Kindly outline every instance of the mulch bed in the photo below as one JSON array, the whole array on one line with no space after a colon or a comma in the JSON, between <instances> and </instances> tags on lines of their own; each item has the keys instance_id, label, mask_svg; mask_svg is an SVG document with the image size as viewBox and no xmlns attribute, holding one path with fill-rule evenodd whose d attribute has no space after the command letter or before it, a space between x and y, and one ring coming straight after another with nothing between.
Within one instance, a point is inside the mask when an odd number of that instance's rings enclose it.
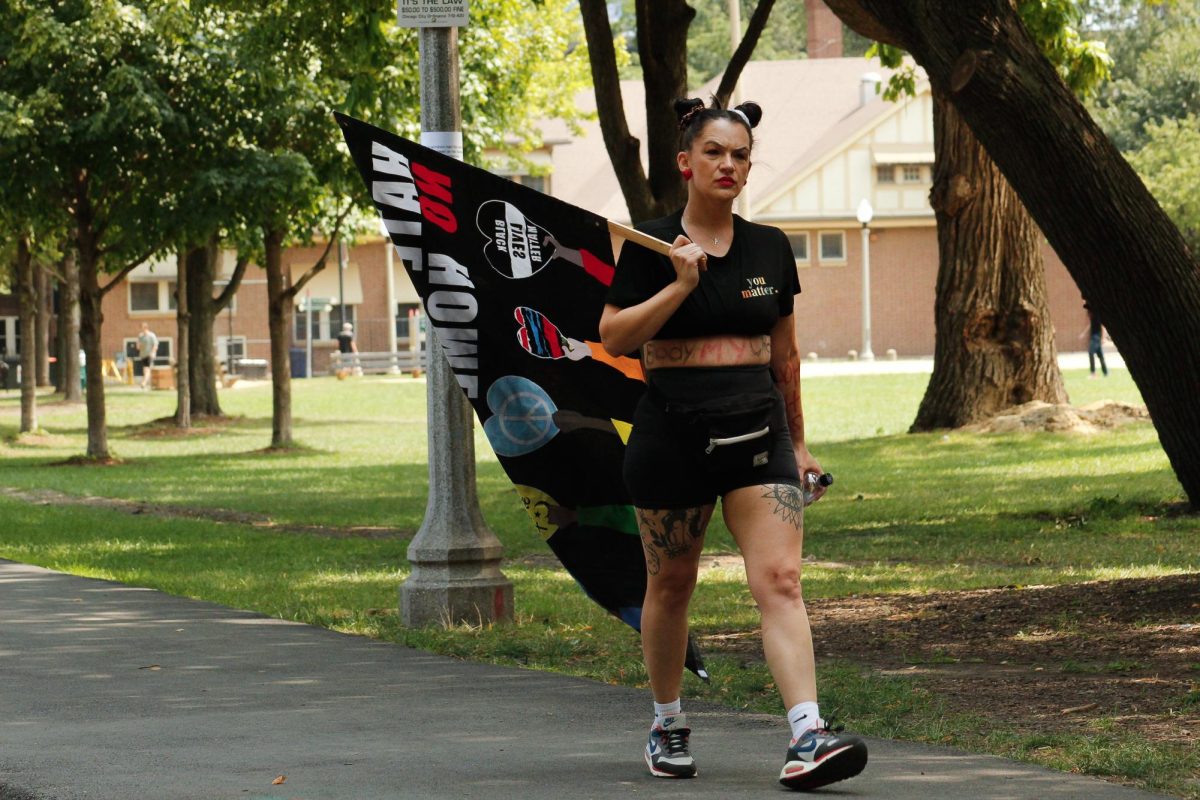
<instances>
[{"instance_id":1,"label":"mulch bed","mask_svg":"<svg viewBox=\"0 0 1200 800\"><path fill-rule=\"evenodd\" d=\"M1153 578L1116 580L1065 585L810 600L808 604L818 659L831 658L861 665L884 675L914 675L942 701L949 712L968 712L996 718L1027 732L1093 732L1098 719L1114 719L1123 731L1135 731L1152 740L1195 743L1200 736L1200 573ZM701 642L706 650L761 654L757 637L726 637L716 635Z\"/></svg>"}]
</instances>

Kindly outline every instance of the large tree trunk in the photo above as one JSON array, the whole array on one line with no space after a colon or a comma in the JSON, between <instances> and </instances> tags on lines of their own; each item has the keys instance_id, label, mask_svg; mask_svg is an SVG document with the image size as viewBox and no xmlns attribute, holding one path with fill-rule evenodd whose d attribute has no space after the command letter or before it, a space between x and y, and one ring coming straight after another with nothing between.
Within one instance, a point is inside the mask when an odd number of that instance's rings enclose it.
<instances>
[{"instance_id":1,"label":"large tree trunk","mask_svg":"<svg viewBox=\"0 0 1200 800\"><path fill-rule=\"evenodd\" d=\"M1010 0L826 0L833 10L860 33L882 38L909 51L928 74L934 89L953 103L1005 175L1110 332L1144 398L1172 467L1193 507L1200 506L1200 348L1200 268L1181 235L1136 174L1055 71L1029 35Z\"/></svg>"},{"instance_id":2,"label":"large tree trunk","mask_svg":"<svg viewBox=\"0 0 1200 800\"><path fill-rule=\"evenodd\" d=\"M49 368L51 348L50 333L50 322L52 314L52 280L48 269L41 263L34 262L34 277L37 300L35 333L36 337L35 344L36 386L47 387L51 385Z\"/></svg>"},{"instance_id":3,"label":"large tree trunk","mask_svg":"<svg viewBox=\"0 0 1200 800\"><path fill-rule=\"evenodd\" d=\"M248 257L239 257L233 273L219 295L213 296L221 258L220 238L214 235L204 246L188 249L184 268L186 283L182 274L177 280L177 285L186 286L187 301L189 354L188 358L191 414L222 416L218 394L214 328L218 314L229 306L239 287L248 265Z\"/></svg>"},{"instance_id":4,"label":"large tree trunk","mask_svg":"<svg viewBox=\"0 0 1200 800\"><path fill-rule=\"evenodd\" d=\"M37 430L36 376L36 354L35 335L39 304L37 270L32 260L28 237L22 236L18 238L14 268L15 287L17 291L19 315L22 337L19 356L21 372L20 389L21 401L20 432L32 432Z\"/></svg>"},{"instance_id":5,"label":"large tree trunk","mask_svg":"<svg viewBox=\"0 0 1200 800\"><path fill-rule=\"evenodd\" d=\"M188 326L189 355L188 359L191 413L197 415L222 416L218 393L214 353L214 322L215 308L212 297L218 255L214 246L210 244L188 250L185 260L187 304L189 317Z\"/></svg>"},{"instance_id":6,"label":"large tree trunk","mask_svg":"<svg viewBox=\"0 0 1200 800\"><path fill-rule=\"evenodd\" d=\"M177 319L177 407L175 417L176 426L181 429L191 428L190 364L189 335L190 316L187 279L189 271L187 267L187 252L181 250L177 255L176 301Z\"/></svg>"},{"instance_id":7,"label":"large tree trunk","mask_svg":"<svg viewBox=\"0 0 1200 800\"><path fill-rule=\"evenodd\" d=\"M683 0L637 0L637 44L644 77L649 177L649 189L656 202L649 212L653 217L663 216L682 206L686 200L686 188L680 177L676 156L678 152L678 121L673 105L675 99L687 96L687 33L696 12ZM644 219L634 215L635 220Z\"/></svg>"},{"instance_id":8,"label":"large tree trunk","mask_svg":"<svg viewBox=\"0 0 1200 800\"><path fill-rule=\"evenodd\" d=\"M75 253L72 248L68 248L61 263L63 280L60 298L59 324L61 332L62 350L59 374L64 401L70 403L78 403L82 401L79 352L80 342L79 271Z\"/></svg>"},{"instance_id":9,"label":"large tree trunk","mask_svg":"<svg viewBox=\"0 0 1200 800\"><path fill-rule=\"evenodd\" d=\"M87 386L86 391L87 421L87 458L107 461L111 456L108 448L102 354L100 337L103 318L101 309L102 295L99 283L99 263L87 234L83 234L79 253L80 291L80 335L86 359Z\"/></svg>"},{"instance_id":10,"label":"large tree trunk","mask_svg":"<svg viewBox=\"0 0 1200 800\"><path fill-rule=\"evenodd\" d=\"M1003 409L1034 400L1061 404L1068 401L1057 364L1040 247L1041 234L1022 204L957 111L942 98L934 97L935 168L931 200L937 219L939 266L935 309L936 341L933 373L911 431L958 427L993 415Z\"/></svg>"},{"instance_id":11,"label":"large tree trunk","mask_svg":"<svg viewBox=\"0 0 1200 800\"><path fill-rule=\"evenodd\" d=\"M265 244L265 263L268 285L269 325L272 383L272 449L290 447L292 443L290 352L293 295L286 284L282 261L283 232L266 229L264 238Z\"/></svg>"}]
</instances>

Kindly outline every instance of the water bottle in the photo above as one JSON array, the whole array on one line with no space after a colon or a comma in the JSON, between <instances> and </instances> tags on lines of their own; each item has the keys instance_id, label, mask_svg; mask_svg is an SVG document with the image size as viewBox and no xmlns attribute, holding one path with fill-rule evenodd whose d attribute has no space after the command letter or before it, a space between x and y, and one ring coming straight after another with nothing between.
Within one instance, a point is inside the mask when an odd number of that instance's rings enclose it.
<instances>
[{"instance_id":1,"label":"water bottle","mask_svg":"<svg viewBox=\"0 0 1200 800\"><path fill-rule=\"evenodd\" d=\"M832 485L834 479L832 473L819 473L810 471L804 474L802 484L802 489L805 506L811 505L814 499L813 495L819 487L827 487Z\"/></svg>"}]
</instances>

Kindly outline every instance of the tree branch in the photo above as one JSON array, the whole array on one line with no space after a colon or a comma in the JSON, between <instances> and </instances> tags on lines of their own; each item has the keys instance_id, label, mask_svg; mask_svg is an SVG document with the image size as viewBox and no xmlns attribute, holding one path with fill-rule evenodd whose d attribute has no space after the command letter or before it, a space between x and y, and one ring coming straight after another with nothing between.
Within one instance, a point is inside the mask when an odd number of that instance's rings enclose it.
<instances>
[{"instance_id":1,"label":"tree branch","mask_svg":"<svg viewBox=\"0 0 1200 800\"><path fill-rule=\"evenodd\" d=\"M214 313L219 313L227 307L240 286L249 262L249 257L239 254L234 271L228 283L221 293L213 301Z\"/></svg>"},{"instance_id":2,"label":"tree branch","mask_svg":"<svg viewBox=\"0 0 1200 800\"><path fill-rule=\"evenodd\" d=\"M318 261L303 274L294 284L283 291L282 296L283 301L294 299L302 288L320 272L325 268L328 256L338 239L342 224L352 209L352 205L348 205L337 218L335 226L328 239L327 244Z\"/></svg>"},{"instance_id":3,"label":"tree branch","mask_svg":"<svg viewBox=\"0 0 1200 800\"><path fill-rule=\"evenodd\" d=\"M877 16L874 9L868 9L862 0L824 0L830 9L847 25L858 33L873 40L899 47L906 50L911 50L900 31Z\"/></svg>"},{"instance_id":4,"label":"tree branch","mask_svg":"<svg viewBox=\"0 0 1200 800\"><path fill-rule=\"evenodd\" d=\"M726 68L716 92L716 97L722 107L726 106L736 86L741 74L753 53L773 7L775 0L760 0L748 24L747 29Z\"/></svg>"},{"instance_id":5,"label":"tree branch","mask_svg":"<svg viewBox=\"0 0 1200 800\"><path fill-rule=\"evenodd\" d=\"M649 206L651 198L640 156L640 141L630 134L624 108L618 75L612 29L609 22L607 4L602 0L580 0L579 4L587 42L597 108L603 139L627 204L636 216L636 206Z\"/></svg>"},{"instance_id":6,"label":"tree branch","mask_svg":"<svg viewBox=\"0 0 1200 800\"><path fill-rule=\"evenodd\" d=\"M157 248L150 248L134 259L126 263L115 275L111 281L99 289L99 296L102 297L123 280L131 271L151 257Z\"/></svg>"}]
</instances>

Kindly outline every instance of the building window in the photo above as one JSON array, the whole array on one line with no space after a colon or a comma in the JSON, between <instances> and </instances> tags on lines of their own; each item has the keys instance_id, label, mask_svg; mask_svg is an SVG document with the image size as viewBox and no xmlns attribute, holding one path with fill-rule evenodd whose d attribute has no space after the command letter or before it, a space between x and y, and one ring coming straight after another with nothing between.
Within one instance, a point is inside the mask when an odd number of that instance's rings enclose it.
<instances>
[{"instance_id":1,"label":"building window","mask_svg":"<svg viewBox=\"0 0 1200 800\"><path fill-rule=\"evenodd\" d=\"M809 235L806 231L801 233L791 233L787 234L794 258L799 263L806 263L810 262Z\"/></svg>"},{"instance_id":2,"label":"building window","mask_svg":"<svg viewBox=\"0 0 1200 800\"><path fill-rule=\"evenodd\" d=\"M170 365L173 360L173 338L159 338L153 365L158 366ZM135 337L123 339L123 348L125 357L133 362L136 375L141 375L142 370L138 355L138 341Z\"/></svg>"},{"instance_id":3,"label":"building window","mask_svg":"<svg viewBox=\"0 0 1200 800\"><path fill-rule=\"evenodd\" d=\"M344 307L334 303L328 311L316 312L312 313L311 318L312 336L313 340L333 340L340 333L343 320L355 325L355 305L348 304ZM294 314L294 337L296 342L304 342L306 338L305 324L310 315L297 307Z\"/></svg>"},{"instance_id":4,"label":"building window","mask_svg":"<svg viewBox=\"0 0 1200 800\"><path fill-rule=\"evenodd\" d=\"M398 340L402 342L408 342L417 331L415 331L417 315L420 311L420 305L415 303L398 303L396 317L396 335Z\"/></svg>"},{"instance_id":5,"label":"building window","mask_svg":"<svg viewBox=\"0 0 1200 800\"><path fill-rule=\"evenodd\" d=\"M133 312L154 313L162 313L176 309L176 282L171 280L143 281L129 281L129 310Z\"/></svg>"},{"instance_id":6,"label":"building window","mask_svg":"<svg viewBox=\"0 0 1200 800\"><path fill-rule=\"evenodd\" d=\"M216 351L218 360L222 363L228 372L233 372L237 362L246 357L246 336L219 336L217 340L217 347Z\"/></svg>"},{"instance_id":7,"label":"building window","mask_svg":"<svg viewBox=\"0 0 1200 800\"><path fill-rule=\"evenodd\" d=\"M16 317L0 317L0 356L17 357L20 353L20 319Z\"/></svg>"},{"instance_id":8,"label":"building window","mask_svg":"<svg viewBox=\"0 0 1200 800\"><path fill-rule=\"evenodd\" d=\"M905 183L917 183L922 181L922 167L919 165L904 165L902 168L902 181Z\"/></svg>"},{"instance_id":9,"label":"building window","mask_svg":"<svg viewBox=\"0 0 1200 800\"><path fill-rule=\"evenodd\" d=\"M876 177L877 183L884 184L888 184L895 183L895 169L893 165L880 165L876 167Z\"/></svg>"},{"instance_id":10,"label":"building window","mask_svg":"<svg viewBox=\"0 0 1200 800\"><path fill-rule=\"evenodd\" d=\"M820 261L825 262L846 262L845 232L840 231L821 232L819 236L820 248Z\"/></svg>"},{"instance_id":11,"label":"building window","mask_svg":"<svg viewBox=\"0 0 1200 800\"><path fill-rule=\"evenodd\" d=\"M536 190L542 193L547 193L547 178L543 175L536 175L520 174L511 176L511 180L522 185Z\"/></svg>"}]
</instances>

